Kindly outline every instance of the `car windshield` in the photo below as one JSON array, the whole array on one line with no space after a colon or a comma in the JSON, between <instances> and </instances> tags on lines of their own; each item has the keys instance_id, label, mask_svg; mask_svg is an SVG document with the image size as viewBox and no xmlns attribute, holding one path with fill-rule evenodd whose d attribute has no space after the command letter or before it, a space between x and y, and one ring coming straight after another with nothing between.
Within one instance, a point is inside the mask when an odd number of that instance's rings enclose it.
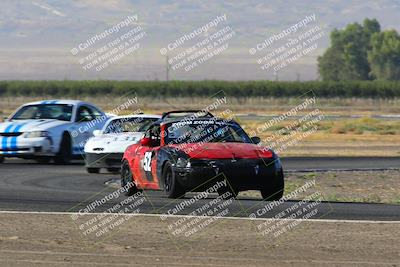
<instances>
[{"instance_id":1,"label":"car windshield","mask_svg":"<svg viewBox=\"0 0 400 267\"><path fill-rule=\"evenodd\" d=\"M109 122L104 131L105 134L111 133L132 132L144 132L149 128L152 123L158 120L158 118L132 117L134 118L125 118L113 119L113 120Z\"/></svg>"},{"instance_id":2,"label":"car windshield","mask_svg":"<svg viewBox=\"0 0 400 267\"><path fill-rule=\"evenodd\" d=\"M25 106L18 110L15 114L11 119L14 120L37 119L55 119L65 121L70 121L72 116L73 105L67 104L40 104L36 105L31 105Z\"/></svg>"},{"instance_id":3,"label":"car windshield","mask_svg":"<svg viewBox=\"0 0 400 267\"><path fill-rule=\"evenodd\" d=\"M251 143L250 138L238 124L212 120L194 120L192 121L181 121L167 124L165 135L165 142L168 144L192 143L201 142L230 142Z\"/></svg>"}]
</instances>

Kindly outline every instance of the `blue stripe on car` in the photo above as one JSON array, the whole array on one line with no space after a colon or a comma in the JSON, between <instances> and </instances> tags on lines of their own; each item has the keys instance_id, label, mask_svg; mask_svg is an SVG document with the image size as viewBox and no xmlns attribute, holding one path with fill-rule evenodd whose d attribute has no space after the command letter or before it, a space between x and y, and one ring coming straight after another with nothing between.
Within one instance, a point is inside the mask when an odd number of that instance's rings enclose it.
<instances>
[{"instance_id":1,"label":"blue stripe on car","mask_svg":"<svg viewBox=\"0 0 400 267\"><path fill-rule=\"evenodd\" d=\"M15 136L11 138L10 147L11 150L13 150L17 149L17 136ZM13 133L16 133L20 131L20 129L26 124L22 124L18 125L14 128Z\"/></svg>"},{"instance_id":2,"label":"blue stripe on car","mask_svg":"<svg viewBox=\"0 0 400 267\"><path fill-rule=\"evenodd\" d=\"M7 145L8 137L4 137L4 135L2 139L2 143L1 147L3 151L4 154L8 153L7 152L3 150L7 149ZM14 126L16 124L11 124L7 126L4 132L5 133L9 133Z\"/></svg>"}]
</instances>

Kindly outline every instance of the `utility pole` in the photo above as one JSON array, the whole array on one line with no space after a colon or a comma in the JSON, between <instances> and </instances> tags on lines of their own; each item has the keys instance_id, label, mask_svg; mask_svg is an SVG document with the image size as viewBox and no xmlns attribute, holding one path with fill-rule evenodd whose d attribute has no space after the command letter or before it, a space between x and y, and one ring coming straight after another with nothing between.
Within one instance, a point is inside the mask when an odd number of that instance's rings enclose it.
<instances>
[{"instance_id":1,"label":"utility pole","mask_svg":"<svg viewBox=\"0 0 400 267\"><path fill-rule=\"evenodd\" d=\"M169 72L170 68L169 61L169 57L170 56L166 55L166 81L169 81Z\"/></svg>"},{"instance_id":2,"label":"utility pole","mask_svg":"<svg viewBox=\"0 0 400 267\"><path fill-rule=\"evenodd\" d=\"M273 74L275 78L275 81L279 81L279 77L277 72L273 72L275 73Z\"/></svg>"}]
</instances>

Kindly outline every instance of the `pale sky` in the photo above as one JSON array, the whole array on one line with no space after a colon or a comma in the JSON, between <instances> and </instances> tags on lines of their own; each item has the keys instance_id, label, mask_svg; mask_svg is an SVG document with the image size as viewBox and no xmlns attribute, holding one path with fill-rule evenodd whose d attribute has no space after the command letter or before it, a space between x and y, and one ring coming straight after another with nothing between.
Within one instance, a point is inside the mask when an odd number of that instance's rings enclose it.
<instances>
[{"instance_id":1,"label":"pale sky","mask_svg":"<svg viewBox=\"0 0 400 267\"><path fill-rule=\"evenodd\" d=\"M169 64L169 79L199 80L204 79L242 80L278 79L283 80L310 80L318 78L316 62L317 56L322 54L329 43L329 32L334 28L341 28L351 22L361 22L366 17L378 19L384 29L393 28L399 30L398 18L400 3L394 0L371 1L345 0L318 1L312 0L294 1L238 1L182 0L178 1L148 0L133 1L129 0L3 0L0 19L0 79L83 79L162 80L166 79L166 56L173 59L173 64ZM316 19L278 40L272 45L253 54L250 51L272 36L277 35L313 15ZM126 20L129 16L136 16L135 20L95 42L95 44L74 56L71 51L95 36L101 34ZM288 43L308 40L299 38L303 33L313 40L290 54ZM122 38L120 45L128 41L130 45L121 46L115 54L105 54L118 46L109 44ZM185 40L177 49L160 52L161 48L167 48L179 40ZM213 26L213 21L225 15L225 19ZM197 34L197 30L206 25L208 29ZM265 63L271 64L275 57L277 63L266 68ZM101 68L97 67L107 61L108 65ZM286 46L286 51L278 50L282 46ZM109 50L100 50L107 44ZM188 40L181 39L191 35ZM264 57L264 63L259 62ZM314 31L317 26L320 30ZM90 61L93 66L89 68Z\"/></svg>"}]
</instances>

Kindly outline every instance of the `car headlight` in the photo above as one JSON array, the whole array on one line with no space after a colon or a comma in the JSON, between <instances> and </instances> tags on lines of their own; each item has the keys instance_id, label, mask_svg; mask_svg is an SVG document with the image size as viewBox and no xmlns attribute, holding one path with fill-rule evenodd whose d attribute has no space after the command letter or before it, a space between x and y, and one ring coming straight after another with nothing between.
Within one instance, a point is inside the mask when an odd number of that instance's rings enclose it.
<instances>
[{"instance_id":1,"label":"car headlight","mask_svg":"<svg viewBox=\"0 0 400 267\"><path fill-rule=\"evenodd\" d=\"M191 163L190 163L189 159L182 158L178 158L176 164L175 163L176 167L182 168L187 167L185 168L189 168L191 167Z\"/></svg>"},{"instance_id":2,"label":"car headlight","mask_svg":"<svg viewBox=\"0 0 400 267\"><path fill-rule=\"evenodd\" d=\"M47 137L49 136L49 132L45 131L31 131L33 132L28 132L24 133L24 138L34 138L43 137Z\"/></svg>"}]
</instances>

